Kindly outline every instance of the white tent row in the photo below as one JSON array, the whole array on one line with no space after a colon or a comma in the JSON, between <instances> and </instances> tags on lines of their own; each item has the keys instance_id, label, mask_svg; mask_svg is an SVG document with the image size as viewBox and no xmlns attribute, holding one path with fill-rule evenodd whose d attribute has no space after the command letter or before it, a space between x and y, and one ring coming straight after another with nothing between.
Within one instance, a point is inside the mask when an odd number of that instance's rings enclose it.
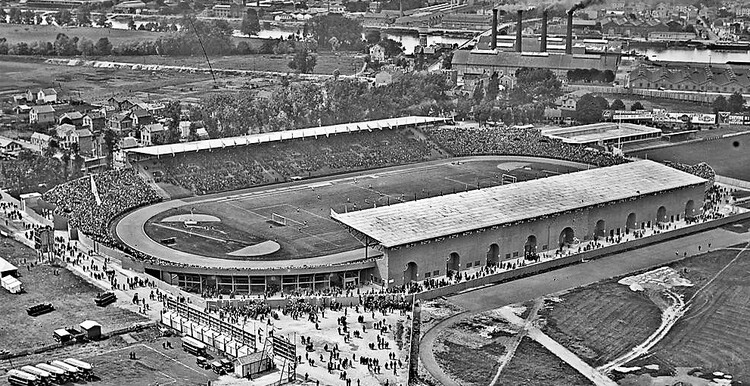
<instances>
[{"instance_id":1,"label":"white tent row","mask_svg":"<svg viewBox=\"0 0 750 386\"><path fill-rule=\"evenodd\" d=\"M161 313L161 323L181 332L186 336L189 336L209 346L214 348L219 352L234 358L250 354L254 351L246 345L240 343L231 338L200 324L190 321L185 318L178 315L175 312L170 311Z\"/></svg>"}]
</instances>

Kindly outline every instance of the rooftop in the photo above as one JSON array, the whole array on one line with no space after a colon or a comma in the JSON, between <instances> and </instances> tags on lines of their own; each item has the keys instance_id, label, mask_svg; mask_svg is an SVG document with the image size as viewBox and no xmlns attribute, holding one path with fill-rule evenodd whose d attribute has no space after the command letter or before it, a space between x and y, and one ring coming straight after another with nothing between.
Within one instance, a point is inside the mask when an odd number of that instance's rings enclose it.
<instances>
[{"instance_id":1,"label":"rooftop","mask_svg":"<svg viewBox=\"0 0 750 386\"><path fill-rule=\"evenodd\" d=\"M547 137L561 139L563 142L577 144L587 144L639 135L660 134L661 129L641 125L626 123L607 122L571 127L553 128L542 130L542 134Z\"/></svg>"},{"instance_id":2,"label":"rooftop","mask_svg":"<svg viewBox=\"0 0 750 386\"><path fill-rule=\"evenodd\" d=\"M582 171L568 174L436 197L348 213L330 213L333 219L378 241L383 247L390 248L403 245L526 220L591 206L688 186L703 184L706 180L652 161L643 160L619 165Z\"/></svg>"},{"instance_id":3,"label":"rooftop","mask_svg":"<svg viewBox=\"0 0 750 386\"><path fill-rule=\"evenodd\" d=\"M447 121L447 118L435 117L407 116L409 117L393 118L371 121L341 124L335 125L266 133L243 136L213 139L174 144L150 146L127 150L128 153L156 156L165 155L172 155L187 152L212 149L216 149L269 142L273 142L290 139L323 136L334 134L374 130L388 128L395 128L403 126Z\"/></svg>"}]
</instances>

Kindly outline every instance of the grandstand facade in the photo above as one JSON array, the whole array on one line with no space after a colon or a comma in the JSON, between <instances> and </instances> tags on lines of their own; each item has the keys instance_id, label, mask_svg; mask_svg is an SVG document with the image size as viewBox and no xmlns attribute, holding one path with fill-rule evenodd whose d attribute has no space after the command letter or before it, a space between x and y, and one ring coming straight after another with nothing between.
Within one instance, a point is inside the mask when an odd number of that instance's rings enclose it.
<instances>
[{"instance_id":1,"label":"grandstand facade","mask_svg":"<svg viewBox=\"0 0 750 386\"><path fill-rule=\"evenodd\" d=\"M460 193L349 213L331 213L332 218L349 228L351 233L368 245L375 245L384 255L377 262L379 275L390 287L445 275L450 271L458 272L471 267L499 264L503 261L575 244L580 241L628 233L660 223L667 223L700 215L707 180L651 161L639 161L535 180Z\"/></svg>"}]
</instances>

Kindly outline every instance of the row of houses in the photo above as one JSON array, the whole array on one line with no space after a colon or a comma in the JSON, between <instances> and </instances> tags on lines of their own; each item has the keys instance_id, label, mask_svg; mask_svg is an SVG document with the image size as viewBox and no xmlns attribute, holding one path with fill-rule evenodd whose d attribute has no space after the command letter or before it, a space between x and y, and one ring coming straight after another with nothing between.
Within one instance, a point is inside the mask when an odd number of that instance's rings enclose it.
<instances>
[{"instance_id":1,"label":"row of houses","mask_svg":"<svg viewBox=\"0 0 750 386\"><path fill-rule=\"evenodd\" d=\"M713 92L730 93L739 92L745 94L750 93L750 66L745 66L729 64L720 65L698 64L693 65L681 64L654 68L643 66L638 67L631 72L628 77L628 86L631 88L688 91L703 92Z\"/></svg>"}]
</instances>

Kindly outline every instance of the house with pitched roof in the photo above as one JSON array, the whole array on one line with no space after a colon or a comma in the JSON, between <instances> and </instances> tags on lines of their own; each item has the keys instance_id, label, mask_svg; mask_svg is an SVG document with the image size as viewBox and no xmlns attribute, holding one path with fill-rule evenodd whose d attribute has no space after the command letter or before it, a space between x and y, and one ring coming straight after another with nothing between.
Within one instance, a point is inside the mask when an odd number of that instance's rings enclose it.
<instances>
[{"instance_id":1,"label":"house with pitched roof","mask_svg":"<svg viewBox=\"0 0 750 386\"><path fill-rule=\"evenodd\" d=\"M34 124L47 124L55 122L55 111L53 107L49 105L40 105L36 106L33 106L29 112L29 123Z\"/></svg>"}]
</instances>

